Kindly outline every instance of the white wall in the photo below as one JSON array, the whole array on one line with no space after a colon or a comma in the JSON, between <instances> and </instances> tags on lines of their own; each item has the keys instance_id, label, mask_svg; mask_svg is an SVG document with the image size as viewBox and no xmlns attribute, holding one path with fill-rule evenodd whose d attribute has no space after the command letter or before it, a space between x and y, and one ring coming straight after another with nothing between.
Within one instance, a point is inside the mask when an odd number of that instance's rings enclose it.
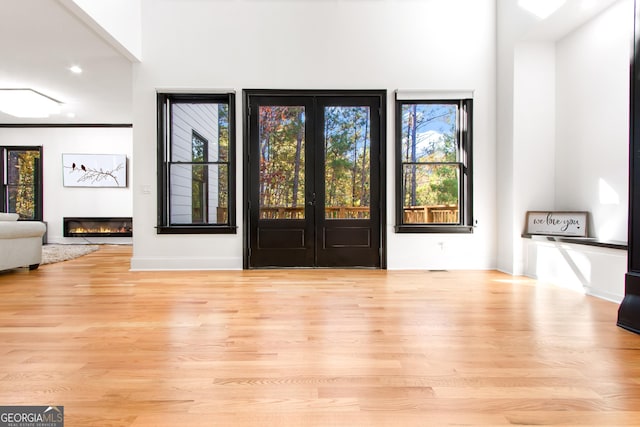
<instances>
[{"instance_id":1,"label":"white wall","mask_svg":"<svg viewBox=\"0 0 640 427\"><path fill-rule=\"evenodd\" d=\"M632 44L633 0L622 0L591 21L557 43L557 94L556 205L556 209L587 210L592 213L592 230L598 239L627 241L628 189L629 88L629 68Z\"/></svg>"},{"instance_id":2,"label":"white wall","mask_svg":"<svg viewBox=\"0 0 640 427\"><path fill-rule=\"evenodd\" d=\"M388 268L464 268L487 269L495 266L496 205L495 101L496 25L494 0L437 0L421 2L299 1L274 0L235 2L197 2L142 0L144 62L134 65L134 156L136 160L134 198L135 223L133 269L189 268L242 268L242 228L234 235L156 235L156 168L154 155L156 148L156 89L172 88L203 90L233 88L239 96L243 88L298 89L387 89L388 241ZM411 235L394 233L394 161L393 90L397 89L474 90L474 213L479 225L472 235ZM237 97L237 202L242 201L242 102ZM239 202L237 224L242 225L242 208Z\"/></svg>"},{"instance_id":3,"label":"white wall","mask_svg":"<svg viewBox=\"0 0 640 427\"><path fill-rule=\"evenodd\" d=\"M142 60L141 49L141 0L57 0L108 42L117 50L131 61L138 61Z\"/></svg>"},{"instance_id":4,"label":"white wall","mask_svg":"<svg viewBox=\"0 0 640 427\"><path fill-rule=\"evenodd\" d=\"M624 296L624 279L627 268L627 259L625 250L569 243L548 241L543 236L525 240L525 274L540 281L549 283L578 292L620 303Z\"/></svg>"},{"instance_id":5,"label":"white wall","mask_svg":"<svg viewBox=\"0 0 640 427\"><path fill-rule=\"evenodd\" d=\"M556 14L545 20L538 20L510 0L498 0L499 56L498 80L499 110L498 118L499 216L499 268L510 273L520 273L522 244L518 240L524 219L522 210L544 205L559 209L603 210L600 195L602 189L609 206L600 219L613 215L616 226L600 227L598 238L626 240L626 233L619 225L626 227L626 207L623 200L626 195L627 165L626 157L628 125L627 121L629 56L633 15L632 0L598 2L598 14L584 22L587 9L577 0L568 1ZM544 108L549 121L555 121L554 136L548 133L536 143L529 132L537 129L516 128L518 105ZM548 195L539 194L526 180L517 185L522 166L530 168L534 160L547 175L541 187ZM541 90L549 99L549 90L554 84L541 66L556 73L554 99L546 101L536 92ZM582 26L570 30L560 30L559 23L567 19L571 13ZM552 152L547 153L545 165L540 165L544 158L534 154L541 144L548 150L552 140ZM515 72L525 78L520 85ZM553 176L552 185L547 185L549 176ZM525 124L526 112L521 121ZM596 162L603 163L594 168ZM555 117L549 113L555 110ZM607 153L601 148L607 146Z\"/></svg>"},{"instance_id":6,"label":"white wall","mask_svg":"<svg viewBox=\"0 0 640 427\"><path fill-rule=\"evenodd\" d=\"M557 210L585 210L591 213L590 235L604 241L627 242L628 199L629 63L632 44L633 12L633 0L621 0L556 43L555 152L549 155L555 158L555 199L552 206ZM623 299L627 256L625 250L534 240L525 240L525 274L534 278L617 302Z\"/></svg>"},{"instance_id":7,"label":"white wall","mask_svg":"<svg viewBox=\"0 0 640 427\"><path fill-rule=\"evenodd\" d=\"M497 192L496 205L497 231L496 235L497 253L496 267L500 270L509 273L514 273L522 263L519 235L522 220L518 216L515 197L520 190L516 187L515 178L516 171L514 162L515 150L515 130L514 125L515 117L514 113L515 101L518 95L515 84L515 54L517 45L522 42L524 36L534 23L533 17L519 9L516 2L512 0L497 0L496 10L497 16L497 68L496 72L497 80L497 138L496 151L497 161L496 165L497 179L496 186Z\"/></svg>"},{"instance_id":8,"label":"white wall","mask_svg":"<svg viewBox=\"0 0 640 427\"><path fill-rule=\"evenodd\" d=\"M512 210L513 218L511 231L513 240L513 255L512 274L523 275L524 269L523 247L521 238L527 210L554 210L555 182L555 97L556 92L555 77L555 47L553 43L545 42L524 42L516 45L514 52L514 84L513 117L513 186L514 190Z\"/></svg>"},{"instance_id":9,"label":"white wall","mask_svg":"<svg viewBox=\"0 0 640 427\"><path fill-rule=\"evenodd\" d=\"M131 243L132 238L63 238L63 217L132 217L132 195L131 170L133 166L132 157L132 130L128 128L0 128L0 145L9 146L43 146L43 218L48 224L47 237L49 243ZM95 188L63 187L62 153L126 154L129 168L127 188Z\"/></svg>"}]
</instances>

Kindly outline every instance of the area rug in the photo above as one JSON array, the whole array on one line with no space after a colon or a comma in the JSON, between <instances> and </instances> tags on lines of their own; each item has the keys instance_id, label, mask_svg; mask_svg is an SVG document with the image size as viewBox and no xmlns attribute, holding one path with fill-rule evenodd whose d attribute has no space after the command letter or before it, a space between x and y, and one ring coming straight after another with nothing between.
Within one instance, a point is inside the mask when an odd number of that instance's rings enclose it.
<instances>
[{"instance_id":1,"label":"area rug","mask_svg":"<svg viewBox=\"0 0 640 427\"><path fill-rule=\"evenodd\" d=\"M97 250L100 246L96 245L75 245L47 244L42 247L42 260L41 265L55 263L72 259L88 254Z\"/></svg>"}]
</instances>

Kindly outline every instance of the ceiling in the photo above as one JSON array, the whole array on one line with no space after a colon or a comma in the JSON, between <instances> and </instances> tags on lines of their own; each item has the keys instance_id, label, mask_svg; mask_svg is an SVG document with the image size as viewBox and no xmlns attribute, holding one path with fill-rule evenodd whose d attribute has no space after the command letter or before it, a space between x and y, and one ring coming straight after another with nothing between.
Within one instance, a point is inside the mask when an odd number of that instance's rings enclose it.
<instances>
[{"instance_id":1,"label":"ceiling","mask_svg":"<svg viewBox=\"0 0 640 427\"><path fill-rule=\"evenodd\" d=\"M520 7L518 0L504 0L500 3L502 8L501 12L505 14L512 23L517 23L522 41L558 41L618 1L632 1L630 0L567 0L551 15L545 19L541 19Z\"/></svg>"},{"instance_id":2,"label":"ceiling","mask_svg":"<svg viewBox=\"0 0 640 427\"><path fill-rule=\"evenodd\" d=\"M107 124L132 123L132 63L125 58L56 0L0 0L0 88L31 88L63 103L62 113L45 118L29 119L14 117L0 112L0 124L46 123ZM76 64L84 70L81 74L73 74L68 68ZM72 112L76 117L67 117Z\"/></svg>"},{"instance_id":3,"label":"ceiling","mask_svg":"<svg viewBox=\"0 0 640 427\"><path fill-rule=\"evenodd\" d=\"M63 102L62 112L45 119L27 119L13 117L0 112L0 124L119 124L132 122L132 63L100 37L57 0L0 0L0 88L30 88ZM553 15L542 22L516 6L518 0L498 0L498 13L507 14L508 19L527 23L527 29L521 34L524 39L547 40L557 40L618 0L569 0ZM84 71L78 75L68 70L73 65L79 65Z\"/></svg>"}]
</instances>

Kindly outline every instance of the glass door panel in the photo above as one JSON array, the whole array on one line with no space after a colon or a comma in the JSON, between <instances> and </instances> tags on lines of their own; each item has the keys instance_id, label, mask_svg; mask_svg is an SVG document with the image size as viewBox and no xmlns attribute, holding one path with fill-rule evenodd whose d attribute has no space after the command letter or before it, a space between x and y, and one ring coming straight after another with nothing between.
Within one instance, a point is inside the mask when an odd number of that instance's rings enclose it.
<instances>
[{"instance_id":1,"label":"glass door panel","mask_svg":"<svg viewBox=\"0 0 640 427\"><path fill-rule=\"evenodd\" d=\"M324 141L325 173L325 219L366 219L370 218L370 119L370 108L365 106L327 106L324 110Z\"/></svg>"},{"instance_id":2,"label":"glass door panel","mask_svg":"<svg viewBox=\"0 0 640 427\"><path fill-rule=\"evenodd\" d=\"M260 219L305 219L305 106L259 106L258 138L259 144L259 189Z\"/></svg>"},{"instance_id":3,"label":"glass door panel","mask_svg":"<svg viewBox=\"0 0 640 427\"><path fill-rule=\"evenodd\" d=\"M316 159L319 173L316 182L318 213L316 224L316 265L320 267L380 267L380 171L379 167L380 151L380 98L373 96L328 96L318 98L318 147Z\"/></svg>"}]
</instances>

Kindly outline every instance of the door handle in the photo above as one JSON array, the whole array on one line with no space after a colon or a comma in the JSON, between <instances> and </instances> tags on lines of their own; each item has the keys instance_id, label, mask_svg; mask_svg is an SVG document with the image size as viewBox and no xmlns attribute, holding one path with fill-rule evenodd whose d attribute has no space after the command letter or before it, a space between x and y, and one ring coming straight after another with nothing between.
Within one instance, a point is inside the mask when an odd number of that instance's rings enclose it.
<instances>
[{"instance_id":1,"label":"door handle","mask_svg":"<svg viewBox=\"0 0 640 427\"><path fill-rule=\"evenodd\" d=\"M310 199L307 203L308 206L315 206L316 198L316 192L312 193L311 200Z\"/></svg>"}]
</instances>

